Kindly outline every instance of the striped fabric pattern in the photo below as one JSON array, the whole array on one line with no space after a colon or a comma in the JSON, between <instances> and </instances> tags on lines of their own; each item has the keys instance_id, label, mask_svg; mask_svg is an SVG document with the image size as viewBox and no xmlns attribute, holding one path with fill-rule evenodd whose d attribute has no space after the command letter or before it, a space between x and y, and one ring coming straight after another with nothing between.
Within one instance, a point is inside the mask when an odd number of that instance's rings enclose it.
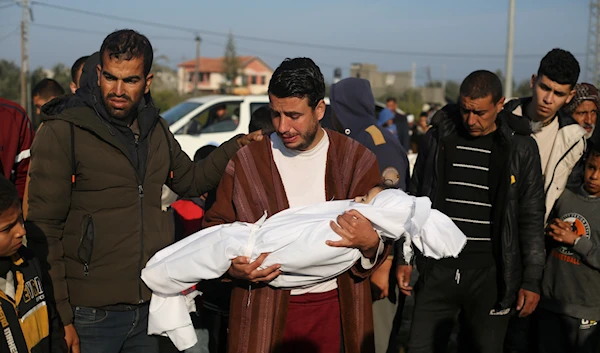
<instances>
[{"instance_id":1,"label":"striped fabric pattern","mask_svg":"<svg viewBox=\"0 0 600 353\"><path fill-rule=\"evenodd\" d=\"M446 213L467 236L468 241L485 242L491 241L492 211L489 188L489 173L491 150L493 142L492 135L475 138L465 137L458 137L455 145L448 146L446 164L446 186L445 197Z\"/></svg>"}]
</instances>

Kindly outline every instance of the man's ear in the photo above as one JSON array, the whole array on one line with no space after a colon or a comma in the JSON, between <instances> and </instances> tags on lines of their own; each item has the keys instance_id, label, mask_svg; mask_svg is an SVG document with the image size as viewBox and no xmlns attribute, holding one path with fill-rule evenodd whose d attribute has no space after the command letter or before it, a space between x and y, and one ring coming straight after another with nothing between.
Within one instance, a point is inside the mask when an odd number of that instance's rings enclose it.
<instances>
[{"instance_id":1,"label":"man's ear","mask_svg":"<svg viewBox=\"0 0 600 353\"><path fill-rule=\"evenodd\" d=\"M144 93L146 94L150 91L150 87L154 76L152 75L154 74L150 73L146 76L146 80Z\"/></svg>"},{"instance_id":2,"label":"man's ear","mask_svg":"<svg viewBox=\"0 0 600 353\"><path fill-rule=\"evenodd\" d=\"M535 74L533 74L530 81L530 87L532 90L534 86L537 79L537 75Z\"/></svg>"},{"instance_id":3,"label":"man's ear","mask_svg":"<svg viewBox=\"0 0 600 353\"><path fill-rule=\"evenodd\" d=\"M317 116L319 121L321 121L323 118L325 113L326 107L326 105L323 99L319 101L319 102L315 108L315 112Z\"/></svg>"},{"instance_id":4,"label":"man's ear","mask_svg":"<svg viewBox=\"0 0 600 353\"><path fill-rule=\"evenodd\" d=\"M77 89L77 87L75 83L73 82L72 81L69 85L70 89L73 94L75 94L75 93Z\"/></svg>"},{"instance_id":5,"label":"man's ear","mask_svg":"<svg viewBox=\"0 0 600 353\"><path fill-rule=\"evenodd\" d=\"M569 97L568 95L566 102L565 100L565 105L570 103L570 102L574 97L576 93L576 90L574 89L572 89L569 94Z\"/></svg>"},{"instance_id":6,"label":"man's ear","mask_svg":"<svg viewBox=\"0 0 600 353\"><path fill-rule=\"evenodd\" d=\"M99 65L98 64L96 68L97 72L97 76L98 80L97 81L98 86L100 86L100 79L102 71L102 67Z\"/></svg>"},{"instance_id":7,"label":"man's ear","mask_svg":"<svg viewBox=\"0 0 600 353\"><path fill-rule=\"evenodd\" d=\"M497 113L500 113L502 110L506 99L504 98L506 97L501 97L501 99L496 103L496 107Z\"/></svg>"}]
</instances>

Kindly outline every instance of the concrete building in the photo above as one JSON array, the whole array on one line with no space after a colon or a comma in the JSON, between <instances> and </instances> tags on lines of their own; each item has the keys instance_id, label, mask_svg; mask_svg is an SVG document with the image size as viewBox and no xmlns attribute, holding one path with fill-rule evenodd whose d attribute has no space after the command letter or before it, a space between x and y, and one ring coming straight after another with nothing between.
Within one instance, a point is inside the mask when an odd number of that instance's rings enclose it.
<instances>
[{"instance_id":1,"label":"concrete building","mask_svg":"<svg viewBox=\"0 0 600 353\"><path fill-rule=\"evenodd\" d=\"M377 65L365 63L355 63L351 65L350 76L360 78L366 79L370 81L373 93L376 97L394 92L396 94L400 94L410 88L413 88L413 75L411 71L403 72L379 72Z\"/></svg>"}]
</instances>

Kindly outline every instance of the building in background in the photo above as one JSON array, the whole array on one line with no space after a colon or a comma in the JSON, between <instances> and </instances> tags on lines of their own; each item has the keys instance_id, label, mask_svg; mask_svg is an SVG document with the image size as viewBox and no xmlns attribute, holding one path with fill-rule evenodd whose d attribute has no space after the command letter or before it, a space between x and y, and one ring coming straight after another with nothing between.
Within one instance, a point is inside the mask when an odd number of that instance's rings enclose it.
<instances>
[{"instance_id":1,"label":"building in background","mask_svg":"<svg viewBox=\"0 0 600 353\"><path fill-rule=\"evenodd\" d=\"M393 92L397 94L401 94L408 89L413 88L413 75L411 71L401 72L379 72L377 65L365 63L352 63L350 71L350 76L353 77L362 78L370 81L374 96L379 97L388 93L389 92Z\"/></svg>"},{"instance_id":2,"label":"building in background","mask_svg":"<svg viewBox=\"0 0 600 353\"><path fill-rule=\"evenodd\" d=\"M240 66L240 74L236 79L234 92L242 94L266 94L273 71L263 60L256 56L240 56L238 59ZM223 87L227 86L227 81L224 72L223 57L215 58L201 57L199 65L199 75L197 89L198 93L221 93ZM181 94L187 94L193 92L194 78L194 74L196 70L196 60L189 60L178 65L178 92Z\"/></svg>"}]
</instances>

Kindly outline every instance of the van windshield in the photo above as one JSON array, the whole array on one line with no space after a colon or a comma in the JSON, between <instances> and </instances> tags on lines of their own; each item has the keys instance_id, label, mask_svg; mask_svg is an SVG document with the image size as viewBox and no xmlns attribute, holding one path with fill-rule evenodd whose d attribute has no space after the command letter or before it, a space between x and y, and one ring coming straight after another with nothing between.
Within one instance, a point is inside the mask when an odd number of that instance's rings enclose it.
<instances>
[{"instance_id":1,"label":"van windshield","mask_svg":"<svg viewBox=\"0 0 600 353\"><path fill-rule=\"evenodd\" d=\"M160 115L169 123L167 124L171 125L178 121L183 117L189 113L202 105L202 103L196 102L183 102L169 109Z\"/></svg>"}]
</instances>

